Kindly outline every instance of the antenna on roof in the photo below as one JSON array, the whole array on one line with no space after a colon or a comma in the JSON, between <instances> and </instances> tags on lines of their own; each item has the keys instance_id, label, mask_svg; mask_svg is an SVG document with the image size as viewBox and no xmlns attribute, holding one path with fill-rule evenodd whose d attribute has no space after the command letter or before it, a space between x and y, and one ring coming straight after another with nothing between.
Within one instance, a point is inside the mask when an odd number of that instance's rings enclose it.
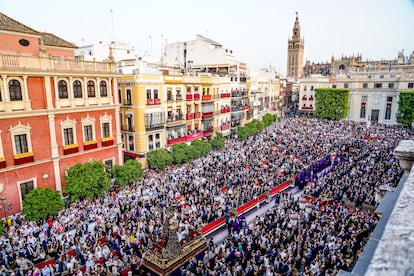
<instances>
[{"instance_id":1,"label":"antenna on roof","mask_svg":"<svg viewBox=\"0 0 414 276\"><path fill-rule=\"evenodd\" d=\"M115 42L114 26L114 13L113 9L110 9L111 14L112 32L112 41Z\"/></svg>"}]
</instances>

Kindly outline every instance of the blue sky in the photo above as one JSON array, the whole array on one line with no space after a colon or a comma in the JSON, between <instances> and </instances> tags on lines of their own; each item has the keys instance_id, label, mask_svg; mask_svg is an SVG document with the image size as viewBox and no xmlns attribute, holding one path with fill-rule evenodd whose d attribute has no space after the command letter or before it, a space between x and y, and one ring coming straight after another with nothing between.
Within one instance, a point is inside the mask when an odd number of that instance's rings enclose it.
<instances>
[{"instance_id":1,"label":"blue sky","mask_svg":"<svg viewBox=\"0 0 414 276\"><path fill-rule=\"evenodd\" d=\"M255 0L210 0L206 1L188 0L134 0L73 0L69 1L47 0L0 0L0 11L13 18L37 30L50 32L78 45L116 40L128 43L136 49L140 55L151 52L151 47L154 55L160 55L161 37L168 42L186 41L194 39L197 32L223 44L225 48L233 49L237 57L254 70L271 65L275 66L283 75L286 71L287 41L291 35L296 10L299 14L300 22L305 43L305 60L320 62L330 60L331 56L351 55L361 53L364 59L391 59L396 57L398 51L404 49L407 56L414 50L414 0L349 0L345 1L331 0Z\"/></svg>"}]
</instances>

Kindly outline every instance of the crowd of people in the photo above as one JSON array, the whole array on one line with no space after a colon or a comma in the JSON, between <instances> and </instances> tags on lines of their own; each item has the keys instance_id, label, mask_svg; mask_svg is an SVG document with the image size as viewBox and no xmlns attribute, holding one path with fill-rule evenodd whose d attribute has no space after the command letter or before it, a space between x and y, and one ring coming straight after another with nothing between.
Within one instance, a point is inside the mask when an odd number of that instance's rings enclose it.
<instances>
[{"instance_id":1,"label":"crowd of people","mask_svg":"<svg viewBox=\"0 0 414 276\"><path fill-rule=\"evenodd\" d=\"M38 222L27 221L19 215L14 215L6 236L0 236L0 275L63 275L68 273L74 275L118 275L123 268L133 266L133 271L139 271L136 265L151 245L162 239L163 221L166 206L176 205L174 216L180 241L184 243L188 241L190 232L196 230L222 216L236 215L231 210L253 199L286 180L292 178L328 155L339 161L316 177L312 177L304 187L304 193L316 198L333 198L334 205L319 206L317 201L310 213L302 214L307 217L294 227L289 215L299 212L297 199L288 194L283 194L275 208L253 222L230 230L229 236L223 244L210 244L203 260L193 260L181 270L183 275L290 275L300 271L305 275L335 274L339 269L349 269L355 256L363 246L378 219L374 214L358 209L364 203L375 205L374 191L382 184L395 186L402 172L392 153L399 140L408 139L409 134L402 128L387 126L367 126L359 123L303 118L281 119L272 130L266 130L244 141L228 140L224 150L213 152L190 163L172 166L163 170L146 170L141 180L124 188L115 187L103 197L69 203L56 217ZM53 257L57 262L37 270L36 265ZM356 209L350 209L342 204L346 201L354 202ZM64 254L74 249L76 254Z\"/></svg>"}]
</instances>

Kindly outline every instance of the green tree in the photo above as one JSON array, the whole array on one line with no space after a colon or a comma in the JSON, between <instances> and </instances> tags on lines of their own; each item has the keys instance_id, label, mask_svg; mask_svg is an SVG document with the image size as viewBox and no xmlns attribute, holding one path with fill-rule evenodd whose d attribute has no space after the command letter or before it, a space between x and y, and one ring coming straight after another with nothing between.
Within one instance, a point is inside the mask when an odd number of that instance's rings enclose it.
<instances>
[{"instance_id":1,"label":"green tree","mask_svg":"<svg viewBox=\"0 0 414 276\"><path fill-rule=\"evenodd\" d=\"M82 164L79 163L75 165L68 170L67 176L65 176L66 183L66 187L64 189L64 193L71 195L71 200L76 200L83 199L92 198L96 196L102 196L109 188L111 184L110 176L106 171L106 166L102 162L93 160L92 161Z\"/></svg>"},{"instance_id":2,"label":"green tree","mask_svg":"<svg viewBox=\"0 0 414 276\"><path fill-rule=\"evenodd\" d=\"M177 164L184 163L186 163L192 160L193 159L193 155L189 146L185 143L180 143L172 146L172 148L173 162Z\"/></svg>"},{"instance_id":3,"label":"green tree","mask_svg":"<svg viewBox=\"0 0 414 276\"><path fill-rule=\"evenodd\" d=\"M264 127L268 127L269 126L276 121L277 118L276 115L275 115L268 113L266 114L262 117L262 122L264 123Z\"/></svg>"},{"instance_id":4,"label":"green tree","mask_svg":"<svg viewBox=\"0 0 414 276\"><path fill-rule=\"evenodd\" d=\"M237 134L238 138L242 141L246 141L249 136L249 134L247 128L242 126L239 126L237 129Z\"/></svg>"},{"instance_id":5,"label":"green tree","mask_svg":"<svg viewBox=\"0 0 414 276\"><path fill-rule=\"evenodd\" d=\"M167 150L163 149L157 149L151 151L147 153L147 159L149 167L155 169L162 169L172 164L173 162L173 158L169 152Z\"/></svg>"},{"instance_id":6,"label":"green tree","mask_svg":"<svg viewBox=\"0 0 414 276\"><path fill-rule=\"evenodd\" d=\"M59 192L53 190L49 188L36 188L29 192L25 197L22 203L23 207L22 214L24 214L26 219L33 221L37 221L51 217L57 214L62 210L64 206L64 202Z\"/></svg>"},{"instance_id":7,"label":"green tree","mask_svg":"<svg viewBox=\"0 0 414 276\"><path fill-rule=\"evenodd\" d=\"M197 158L203 156L207 154L211 151L212 147L210 143L207 141L203 141L199 139L197 139L191 142L191 146L195 148L198 153L199 151L200 155L195 158Z\"/></svg>"},{"instance_id":8,"label":"green tree","mask_svg":"<svg viewBox=\"0 0 414 276\"><path fill-rule=\"evenodd\" d=\"M400 91L398 105L397 122L403 124L410 127L414 119L414 91Z\"/></svg>"},{"instance_id":9,"label":"green tree","mask_svg":"<svg viewBox=\"0 0 414 276\"><path fill-rule=\"evenodd\" d=\"M141 163L134 159L132 159L125 162L124 165L115 165L114 168L114 173L116 180L116 182L122 186L129 184L137 180L142 176L143 172Z\"/></svg>"},{"instance_id":10,"label":"green tree","mask_svg":"<svg viewBox=\"0 0 414 276\"><path fill-rule=\"evenodd\" d=\"M215 136L214 137L210 142L211 146L215 149L219 149L223 148L227 139L224 137L222 132L216 132Z\"/></svg>"},{"instance_id":11,"label":"green tree","mask_svg":"<svg viewBox=\"0 0 414 276\"><path fill-rule=\"evenodd\" d=\"M348 107L349 91L348 89L328 88L319 88L315 90L315 110L314 115L318 117L333 119L347 118L348 114Z\"/></svg>"}]
</instances>

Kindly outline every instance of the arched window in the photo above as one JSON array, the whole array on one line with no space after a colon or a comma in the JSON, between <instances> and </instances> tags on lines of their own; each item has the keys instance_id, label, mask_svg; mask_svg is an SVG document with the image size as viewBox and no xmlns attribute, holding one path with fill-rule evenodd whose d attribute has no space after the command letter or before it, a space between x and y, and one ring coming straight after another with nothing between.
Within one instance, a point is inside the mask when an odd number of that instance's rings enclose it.
<instances>
[{"instance_id":1,"label":"arched window","mask_svg":"<svg viewBox=\"0 0 414 276\"><path fill-rule=\"evenodd\" d=\"M95 97L95 86L94 82L90 80L90 81L87 82L87 89L88 97L90 98Z\"/></svg>"},{"instance_id":2,"label":"arched window","mask_svg":"<svg viewBox=\"0 0 414 276\"><path fill-rule=\"evenodd\" d=\"M107 97L107 85L106 81L100 81L100 96L103 97Z\"/></svg>"},{"instance_id":3,"label":"arched window","mask_svg":"<svg viewBox=\"0 0 414 276\"><path fill-rule=\"evenodd\" d=\"M58 94L60 99L67 99L68 97L68 92L67 85L66 81L62 80L61 79L58 83Z\"/></svg>"},{"instance_id":4,"label":"arched window","mask_svg":"<svg viewBox=\"0 0 414 276\"><path fill-rule=\"evenodd\" d=\"M82 86L80 81L79 80L75 80L73 83L73 90L74 98L82 98Z\"/></svg>"},{"instance_id":5,"label":"arched window","mask_svg":"<svg viewBox=\"0 0 414 276\"><path fill-rule=\"evenodd\" d=\"M21 101L22 99L21 86L19 81L17 80L10 80L9 82L9 86L10 100L13 101Z\"/></svg>"}]
</instances>

